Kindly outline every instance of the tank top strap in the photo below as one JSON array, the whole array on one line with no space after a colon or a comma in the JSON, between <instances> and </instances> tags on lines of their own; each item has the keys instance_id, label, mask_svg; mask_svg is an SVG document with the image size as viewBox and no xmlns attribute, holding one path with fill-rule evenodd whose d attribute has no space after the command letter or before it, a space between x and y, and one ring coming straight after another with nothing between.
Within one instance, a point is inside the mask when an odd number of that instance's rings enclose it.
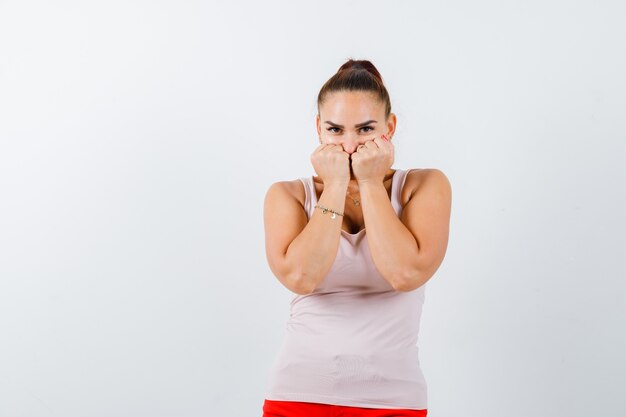
<instances>
[{"instance_id":1,"label":"tank top strap","mask_svg":"<svg viewBox=\"0 0 626 417\"><path fill-rule=\"evenodd\" d=\"M406 180L407 175L410 169L406 170L398 169L392 180L391 201L392 206L395 210L398 216L400 216L402 211L402 201L401 197L403 188Z\"/></svg>"},{"instance_id":2,"label":"tank top strap","mask_svg":"<svg viewBox=\"0 0 626 417\"><path fill-rule=\"evenodd\" d=\"M314 186L312 182L312 177L299 177L300 181L303 183L305 194L305 203L304 207L307 214L308 219L310 219L312 215L312 212L314 204L314 200L316 196Z\"/></svg>"}]
</instances>

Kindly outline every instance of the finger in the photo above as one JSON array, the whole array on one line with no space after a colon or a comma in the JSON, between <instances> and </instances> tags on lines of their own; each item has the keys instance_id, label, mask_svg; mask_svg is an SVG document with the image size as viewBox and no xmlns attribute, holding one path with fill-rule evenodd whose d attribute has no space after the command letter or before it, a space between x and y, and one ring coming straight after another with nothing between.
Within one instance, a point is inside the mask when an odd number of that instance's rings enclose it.
<instances>
[{"instance_id":1,"label":"finger","mask_svg":"<svg viewBox=\"0 0 626 417\"><path fill-rule=\"evenodd\" d=\"M313 152L314 153L321 151L326 145L327 147L327 144L323 143L322 143L318 145Z\"/></svg>"},{"instance_id":2,"label":"finger","mask_svg":"<svg viewBox=\"0 0 626 417\"><path fill-rule=\"evenodd\" d=\"M388 146L392 143L391 142L382 136L374 139L374 143L375 143L380 147Z\"/></svg>"},{"instance_id":3,"label":"finger","mask_svg":"<svg viewBox=\"0 0 626 417\"><path fill-rule=\"evenodd\" d=\"M328 150L331 152L336 152L340 153L344 152L344 150L342 146L337 144L333 144L335 145L331 145Z\"/></svg>"},{"instance_id":4,"label":"finger","mask_svg":"<svg viewBox=\"0 0 626 417\"><path fill-rule=\"evenodd\" d=\"M385 142L380 137L376 137L367 141L363 144L365 147L374 149L378 147L378 148L383 147Z\"/></svg>"},{"instance_id":5,"label":"finger","mask_svg":"<svg viewBox=\"0 0 626 417\"><path fill-rule=\"evenodd\" d=\"M320 152L325 152L332 151L335 149L336 145L335 144L331 144L327 143L322 145L321 146Z\"/></svg>"}]
</instances>

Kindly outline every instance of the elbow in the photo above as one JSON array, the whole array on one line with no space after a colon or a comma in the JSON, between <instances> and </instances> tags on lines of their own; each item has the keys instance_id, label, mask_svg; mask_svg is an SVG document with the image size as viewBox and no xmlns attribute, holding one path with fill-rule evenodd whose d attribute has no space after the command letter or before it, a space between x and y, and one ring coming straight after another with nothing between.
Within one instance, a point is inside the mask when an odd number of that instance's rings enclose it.
<instances>
[{"instance_id":1,"label":"elbow","mask_svg":"<svg viewBox=\"0 0 626 417\"><path fill-rule=\"evenodd\" d=\"M314 290L314 286L313 288L309 286L301 285L294 285L292 292L293 292L299 295L307 295L311 294Z\"/></svg>"},{"instance_id":2,"label":"elbow","mask_svg":"<svg viewBox=\"0 0 626 417\"><path fill-rule=\"evenodd\" d=\"M289 289L293 292L299 295L307 295L312 293L316 287L315 283L305 274L301 272L293 275L290 281Z\"/></svg>"},{"instance_id":3,"label":"elbow","mask_svg":"<svg viewBox=\"0 0 626 417\"><path fill-rule=\"evenodd\" d=\"M396 279L394 283L393 287L396 291L403 292L407 292L412 291L422 286L427 282L429 277L419 271L415 270L411 270L402 274L399 274L400 278Z\"/></svg>"},{"instance_id":4,"label":"elbow","mask_svg":"<svg viewBox=\"0 0 626 417\"><path fill-rule=\"evenodd\" d=\"M299 295L308 295L314 292L315 287L305 286L299 285L301 286L295 286L291 291Z\"/></svg>"}]
</instances>

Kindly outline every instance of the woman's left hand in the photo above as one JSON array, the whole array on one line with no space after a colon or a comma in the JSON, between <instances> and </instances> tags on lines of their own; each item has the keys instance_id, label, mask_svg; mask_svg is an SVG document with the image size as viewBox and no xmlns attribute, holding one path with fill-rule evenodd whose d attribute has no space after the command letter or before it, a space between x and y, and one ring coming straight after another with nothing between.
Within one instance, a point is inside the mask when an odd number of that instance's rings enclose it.
<instances>
[{"instance_id":1,"label":"woman's left hand","mask_svg":"<svg viewBox=\"0 0 626 417\"><path fill-rule=\"evenodd\" d=\"M378 182L382 183L386 174L393 164L394 160L394 148L391 141L387 140L385 135L381 135L360 145L355 152L351 154L351 166L355 177L359 183L368 182Z\"/></svg>"}]
</instances>

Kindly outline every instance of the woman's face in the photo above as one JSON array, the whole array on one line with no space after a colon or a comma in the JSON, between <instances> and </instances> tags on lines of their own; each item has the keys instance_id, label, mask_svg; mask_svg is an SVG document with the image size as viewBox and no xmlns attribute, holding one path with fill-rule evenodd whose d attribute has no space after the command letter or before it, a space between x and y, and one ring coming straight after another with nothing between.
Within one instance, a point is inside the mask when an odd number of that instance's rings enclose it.
<instances>
[{"instance_id":1,"label":"woman's face","mask_svg":"<svg viewBox=\"0 0 626 417\"><path fill-rule=\"evenodd\" d=\"M316 117L316 124L321 143L342 145L344 151L350 154L356 151L358 146L383 134L392 137L395 130L396 117L392 112L387 120L385 120L385 107L383 102L378 101L374 93L358 91L342 91L328 94L325 101L320 107L319 113Z\"/></svg>"}]
</instances>

